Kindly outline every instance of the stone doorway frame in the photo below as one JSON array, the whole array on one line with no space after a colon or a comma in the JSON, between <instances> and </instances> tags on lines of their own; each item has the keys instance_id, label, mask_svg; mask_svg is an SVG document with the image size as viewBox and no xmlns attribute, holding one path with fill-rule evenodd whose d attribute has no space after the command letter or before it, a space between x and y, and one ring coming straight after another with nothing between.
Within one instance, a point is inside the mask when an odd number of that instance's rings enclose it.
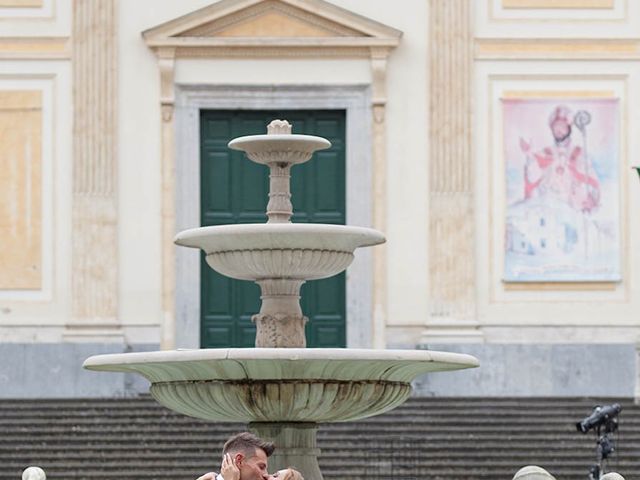
<instances>
[{"instance_id":1,"label":"stone doorway frame","mask_svg":"<svg viewBox=\"0 0 640 480\"><path fill-rule=\"evenodd\" d=\"M373 155L371 105L371 87L367 85L339 86L280 86L276 88L268 86L246 86L184 85L176 84L174 109L175 137L176 231L200 226L200 110L278 110L283 109L346 110L346 217L348 225L371 226L373 222ZM373 328L373 257L371 249L356 250L356 258L347 271L346 292L347 303L346 332L348 347L365 348L372 346ZM192 249L176 247L175 255L176 281L175 299L176 305L176 332L175 345L179 348L200 348L200 252Z\"/></svg>"}]
</instances>

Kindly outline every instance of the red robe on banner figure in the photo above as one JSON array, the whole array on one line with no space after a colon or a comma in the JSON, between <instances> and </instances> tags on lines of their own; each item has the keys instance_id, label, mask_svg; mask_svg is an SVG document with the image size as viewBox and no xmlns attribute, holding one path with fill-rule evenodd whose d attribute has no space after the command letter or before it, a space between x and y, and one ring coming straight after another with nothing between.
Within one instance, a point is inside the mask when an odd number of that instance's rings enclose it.
<instances>
[{"instance_id":1,"label":"red robe on banner figure","mask_svg":"<svg viewBox=\"0 0 640 480\"><path fill-rule=\"evenodd\" d=\"M589 213L598 207L600 198L600 186L595 172L592 168L583 148L572 143L572 126L574 119L569 109L563 106L559 106L554 109L549 119L549 125L555 144L533 153L530 143L520 138L520 148L526 156L524 172L524 199L548 196L570 205L575 210L580 212ZM589 116L586 111L577 113Z\"/></svg>"}]
</instances>

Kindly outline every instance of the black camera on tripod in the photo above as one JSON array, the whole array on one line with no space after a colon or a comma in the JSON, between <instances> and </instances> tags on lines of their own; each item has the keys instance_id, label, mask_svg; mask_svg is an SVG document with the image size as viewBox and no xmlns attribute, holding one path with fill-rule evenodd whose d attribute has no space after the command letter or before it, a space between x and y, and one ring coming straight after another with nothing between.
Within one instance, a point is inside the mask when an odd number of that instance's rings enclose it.
<instances>
[{"instance_id":1,"label":"black camera on tripod","mask_svg":"<svg viewBox=\"0 0 640 480\"><path fill-rule=\"evenodd\" d=\"M597 439L596 442L597 463L591 466L589 478L592 480L599 480L604 470L603 468L605 460L615 451L615 447L613 439L610 435L618 430L618 416L622 409L619 404L603 405L599 405L595 406L591 414L582 420L576 423L576 429L580 432L585 434L591 430L595 430Z\"/></svg>"},{"instance_id":2,"label":"black camera on tripod","mask_svg":"<svg viewBox=\"0 0 640 480\"><path fill-rule=\"evenodd\" d=\"M603 425L605 428L605 433L609 433L614 432L617 428L617 417L623 408L618 404L611 404L613 405L595 406L591 414L581 421L576 423L576 427L578 431L586 434L590 430L595 428L599 430Z\"/></svg>"}]
</instances>

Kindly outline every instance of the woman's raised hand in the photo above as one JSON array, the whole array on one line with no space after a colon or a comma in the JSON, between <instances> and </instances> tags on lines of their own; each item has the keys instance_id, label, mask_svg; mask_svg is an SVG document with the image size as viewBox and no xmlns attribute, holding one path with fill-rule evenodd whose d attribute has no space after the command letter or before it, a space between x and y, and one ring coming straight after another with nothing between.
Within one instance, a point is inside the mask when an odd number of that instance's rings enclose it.
<instances>
[{"instance_id":1,"label":"woman's raised hand","mask_svg":"<svg viewBox=\"0 0 640 480\"><path fill-rule=\"evenodd\" d=\"M228 453L224 455L224 456L221 468L221 476L226 480L240 480L240 472L238 467L235 462L235 459Z\"/></svg>"}]
</instances>

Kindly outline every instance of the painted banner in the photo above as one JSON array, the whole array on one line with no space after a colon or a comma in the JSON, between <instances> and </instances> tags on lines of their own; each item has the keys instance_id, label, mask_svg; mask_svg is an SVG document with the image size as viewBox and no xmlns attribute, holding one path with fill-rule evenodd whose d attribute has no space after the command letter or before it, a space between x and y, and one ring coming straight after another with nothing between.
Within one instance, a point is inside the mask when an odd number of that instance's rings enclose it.
<instances>
[{"instance_id":1,"label":"painted banner","mask_svg":"<svg viewBox=\"0 0 640 480\"><path fill-rule=\"evenodd\" d=\"M556 99L509 98L503 100L506 201L504 280L508 282L575 282L620 280L619 149L619 101L614 98Z\"/></svg>"}]
</instances>

